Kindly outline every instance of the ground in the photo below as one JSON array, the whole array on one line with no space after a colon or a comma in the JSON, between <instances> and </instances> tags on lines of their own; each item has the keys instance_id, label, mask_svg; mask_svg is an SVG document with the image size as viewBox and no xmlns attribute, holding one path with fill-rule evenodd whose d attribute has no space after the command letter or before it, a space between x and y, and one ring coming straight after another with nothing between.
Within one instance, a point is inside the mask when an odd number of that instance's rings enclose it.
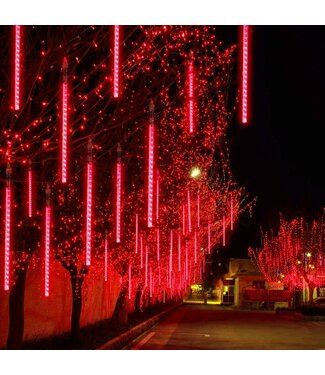
<instances>
[{"instance_id":1,"label":"ground","mask_svg":"<svg viewBox=\"0 0 325 375\"><path fill-rule=\"evenodd\" d=\"M251 311L237 310L211 305L193 305L185 304L159 323L132 342L125 349L162 349L166 350L171 349L221 349L232 350L239 349L253 350L272 349L281 350L288 349L295 350L325 349L325 321L307 321L297 318L286 316L281 316L272 311Z\"/></svg>"}]
</instances>

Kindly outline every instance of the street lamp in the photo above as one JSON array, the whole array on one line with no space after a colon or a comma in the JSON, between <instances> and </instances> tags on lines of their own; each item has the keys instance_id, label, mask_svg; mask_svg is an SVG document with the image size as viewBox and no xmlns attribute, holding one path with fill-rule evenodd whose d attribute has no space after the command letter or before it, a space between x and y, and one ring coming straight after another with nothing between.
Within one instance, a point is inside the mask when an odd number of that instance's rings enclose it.
<instances>
[{"instance_id":1,"label":"street lamp","mask_svg":"<svg viewBox=\"0 0 325 375\"><path fill-rule=\"evenodd\" d=\"M192 168L190 172L190 173L191 178L195 178L193 179L200 177L201 173L201 171L199 167L196 166Z\"/></svg>"}]
</instances>

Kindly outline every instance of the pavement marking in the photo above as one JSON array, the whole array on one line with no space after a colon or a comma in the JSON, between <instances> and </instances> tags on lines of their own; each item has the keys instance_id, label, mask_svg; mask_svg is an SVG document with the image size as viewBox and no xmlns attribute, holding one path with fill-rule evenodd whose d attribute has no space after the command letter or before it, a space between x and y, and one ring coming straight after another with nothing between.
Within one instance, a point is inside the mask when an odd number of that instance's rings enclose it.
<instances>
[{"instance_id":1,"label":"pavement marking","mask_svg":"<svg viewBox=\"0 0 325 375\"><path fill-rule=\"evenodd\" d=\"M155 334L155 332L152 332L150 333L146 336L132 348L130 349L133 350L138 350L150 340Z\"/></svg>"}]
</instances>

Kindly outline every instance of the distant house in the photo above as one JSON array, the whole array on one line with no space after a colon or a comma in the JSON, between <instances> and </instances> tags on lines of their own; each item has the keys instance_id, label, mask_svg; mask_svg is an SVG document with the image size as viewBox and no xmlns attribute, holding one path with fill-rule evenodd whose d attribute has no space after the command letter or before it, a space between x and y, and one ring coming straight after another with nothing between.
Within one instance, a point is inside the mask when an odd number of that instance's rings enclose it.
<instances>
[{"instance_id":1,"label":"distant house","mask_svg":"<svg viewBox=\"0 0 325 375\"><path fill-rule=\"evenodd\" d=\"M221 298L220 303L225 304L232 305L237 307L241 307L245 305L260 307L264 306L268 307L289 306L291 299L291 293L281 286L267 283L255 264L249 259L229 258L229 269L228 273L224 274L221 280L218 280L216 287L216 294L220 294Z\"/></svg>"}]
</instances>

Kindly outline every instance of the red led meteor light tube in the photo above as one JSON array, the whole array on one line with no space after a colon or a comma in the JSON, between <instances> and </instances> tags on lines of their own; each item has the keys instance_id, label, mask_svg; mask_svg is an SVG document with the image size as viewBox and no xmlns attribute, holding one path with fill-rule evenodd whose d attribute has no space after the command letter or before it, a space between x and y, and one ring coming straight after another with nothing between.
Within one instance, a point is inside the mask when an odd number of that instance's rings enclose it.
<instances>
[{"instance_id":1,"label":"red led meteor light tube","mask_svg":"<svg viewBox=\"0 0 325 375\"><path fill-rule=\"evenodd\" d=\"M211 226L209 222L208 224L208 254L210 254L211 250Z\"/></svg>"},{"instance_id":2,"label":"red led meteor light tube","mask_svg":"<svg viewBox=\"0 0 325 375\"><path fill-rule=\"evenodd\" d=\"M197 197L197 226L200 227L200 194L198 190Z\"/></svg>"},{"instance_id":3,"label":"red led meteor light tube","mask_svg":"<svg viewBox=\"0 0 325 375\"><path fill-rule=\"evenodd\" d=\"M145 287L149 286L148 285L148 247L146 244L145 251Z\"/></svg>"},{"instance_id":4,"label":"red led meteor light tube","mask_svg":"<svg viewBox=\"0 0 325 375\"><path fill-rule=\"evenodd\" d=\"M91 251L92 229L92 190L93 176L92 147L92 143L90 140L87 145L88 152L87 159L87 187L86 210L86 265L89 266L91 265Z\"/></svg>"},{"instance_id":5,"label":"red led meteor light tube","mask_svg":"<svg viewBox=\"0 0 325 375\"><path fill-rule=\"evenodd\" d=\"M241 118L242 124L247 124L248 120L248 86L249 64L249 26L247 25L243 25L242 28L242 109Z\"/></svg>"},{"instance_id":6,"label":"red led meteor light tube","mask_svg":"<svg viewBox=\"0 0 325 375\"><path fill-rule=\"evenodd\" d=\"M190 62L188 68L188 72L189 92L189 99L188 103L189 113L189 132L192 133L194 132L194 77L193 66L192 62Z\"/></svg>"},{"instance_id":7,"label":"red led meteor light tube","mask_svg":"<svg viewBox=\"0 0 325 375\"><path fill-rule=\"evenodd\" d=\"M106 283L108 279L108 245L107 234L107 230L105 230L104 250L104 254L105 258L104 261L104 279Z\"/></svg>"},{"instance_id":8,"label":"red led meteor light tube","mask_svg":"<svg viewBox=\"0 0 325 375\"><path fill-rule=\"evenodd\" d=\"M118 98L119 96L119 52L120 36L120 32L119 25L115 25L114 28L114 59L113 80L113 94L114 98Z\"/></svg>"},{"instance_id":9,"label":"red led meteor light tube","mask_svg":"<svg viewBox=\"0 0 325 375\"><path fill-rule=\"evenodd\" d=\"M181 237L179 233L178 235L178 270L180 273L181 269Z\"/></svg>"},{"instance_id":10,"label":"red led meteor light tube","mask_svg":"<svg viewBox=\"0 0 325 375\"><path fill-rule=\"evenodd\" d=\"M28 215L30 219L32 216L32 164L30 159L28 162Z\"/></svg>"},{"instance_id":11,"label":"red led meteor light tube","mask_svg":"<svg viewBox=\"0 0 325 375\"><path fill-rule=\"evenodd\" d=\"M120 144L118 144L117 151L117 156L116 177L116 242L119 243L121 242L121 196L122 174L122 170L121 153L121 149Z\"/></svg>"},{"instance_id":12,"label":"red led meteor light tube","mask_svg":"<svg viewBox=\"0 0 325 375\"><path fill-rule=\"evenodd\" d=\"M135 240L135 253L138 254L138 214L136 214L135 227L135 235L136 233Z\"/></svg>"},{"instance_id":13,"label":"red led meteor light tube","mask_svg":"<svg viewBox=\"0 0 325 375\"><path fill-rule=\"evenodd\" d=\"M173 230L170 230L170 261L169 265L170 277L171 279L171 276L173 268L172 262L173 258Z\"/></svg>"},{"instance_id":14,"label":"red led meteor light tube","mask_svg":"<svg viewBox=\"0 0 325 375\"><path fill-rule=\"evenodd\" d=\"M11 244L10 240L11 230L11 173L12 171L9 162L6 169L6 185L5 208L5 248L4 271L4 289L5 291L9 290L10 282L10 248Z\"/></svg>"},{"instance_id":15,"label":"red led meteor light tube","mask_svg":"<svg viewBox=\"0 0 325 375\"><path fill-rule=\"evenodd\" d=\"M226 219L224 214L223 216L223 246L227 245L226 244Z\"/></svg>"},{"instance_id":16,"label":"red led meteor light tube","mask_svg":"<svg viewBox=\"0 0 325 375\"><path fill-rule=\"evenodd\" d=\"M144 235L140 234L140 266L142 270L143 267L143 236Z\"/></svg>"},{"instance_id":17,"label":"red led meteor light tube","mask_svg":"<svg viewBox=\"0 0 325 375\"><path fill-rule=\"evenodd\" d=\"M62 139L62 143L61 168L61 179L62 183L67 183L67 153L68 131L68 64L66 56L63 61L62 68L63 75L62 92L62 133L61 135Z\"/></svg>"},{"instance_id":18,"label":"red led meteor light tube","mask_svg":"<svg viewBox=\"0 0 325 375\"><path fill-rule=\"evenodd\" d=\"M153 183L154 175L154 120L154 105L151 99L149 109L150 113L149 128L149 140L148 149L149 149L148 156L148 226L149 228L153 227L153 189L154 181Z\"/></svg>"},{"instance_id":19,"label":"red led meteor light tube","mask_svg":"<svg viewBox=\"0 0 325 375\"><path fill-rule=\"evenodd\" d=\"M131 285L132 280L131 279L132 275L132 271L131 264L129 264L128 274L129 272L128 279L129 279L128 282L129 280L128 285L129 283L128 288L128 297L130 301L131 298L131 291L132 283Z\"/></svg>"},{"instance_id":20,"label":"red led meteor light tube","mask_svg":"<svg viewBox=\"0 0 325 375\"><path fill-rule=\"evenodd\" d=\"M21 68L21 26L16 24L15 29L15 63L14 84L14 109L15 111L19 111L20 107L20 90Z\"/></svg>"},{"instance_id":21,"label":"red led meteor light tube","mask_svg":"<svg viewBox=\"0 0 325 375\"><path fill-rule=\"evenodd\" d=\"M230 207L230 229L233 230L233 199L231 196Z\"/></svg>"},{"instance_id":22,"label":"red led meteor light tube","mask_svg":"<svg viewBox=\"0 0 325 375\"><path fill-rule=\"evenodd\" d=\"M197 232L195 229L194 234L194 259L196 265L197 263Z\"/></svg>"},{"instance_id":23,"label":"red led meteor light tube","mask_svg":"<svg viewBox=\"0 0 325 375\"><path fill-rule=\"evenodd\" d=\"M192 231L191 224L191 201L190 190L191 189L187 188L187 193L188 209L188 231L190 232Z\"/></svg>"},{"instance_id":24,"label":"red led meteor light tube","mask_svg":"<svg viewBox=\"0 0 325 375\"><path fill-rule=\"evenodd\" d=\"M157 239L156 237L157 245L157 260L159 263L160 259L160 231L158 227L156 231Z\"/></svg>"},{"instance_id":25,"label":"red led meteor light tube","mask_svg":"<svg viewBox=\"0 0 325 375\"><path fill-rule=\"evenodd\" d=\"M50 251L50 238L51 220L51 216L50 195L50 189L48 184L47 183L46 192L46 197L45 218L45 264L44 271L45 269L44 288L44 293L45 297L49 297L49 273Z\"/></svg>"}]
</instances>

